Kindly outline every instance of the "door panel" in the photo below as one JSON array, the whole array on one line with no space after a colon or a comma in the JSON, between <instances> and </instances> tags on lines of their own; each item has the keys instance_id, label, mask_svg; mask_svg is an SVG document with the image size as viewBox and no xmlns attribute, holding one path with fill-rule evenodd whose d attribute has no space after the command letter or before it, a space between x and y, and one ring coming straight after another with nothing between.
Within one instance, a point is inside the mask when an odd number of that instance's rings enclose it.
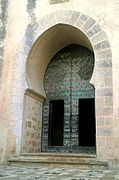
<instances>
[{"instance_id":1,"label":"door panel","mask_svg":"<svg viewBox=\"0 0 119 180\"><path fill-rule=\"evenodd\" d=\"M95 91L93 86L89 82L92 75L93 70L94 66L94 56L92 52L85 48L81 46L77 45L70 45L58 52L52 59L48 65L46 71L44 79L44 86L47 98L44 103L43 112L43 126L42 149L43 151L68 152L84 152L84 149L82 150L79 145L79 121L80 123L78 112L79 114L79 99L84 98L95 98ZM55 130L56 128L50 127L54 135L49 134L48 130L52 123L51 120L49 122L49 112L54 110L51 110L51 100L64 100L64 121L63 138L63 142L58 144L53 141L57 141L52 138L55 138L60 142L56 134ZM54 124L57 123L53 121ZM55 107L58 105L54 105ZM53 118L56 119L58 118ZM49 110L50 107L50 111Z\"/></svg>"}]
</instances>

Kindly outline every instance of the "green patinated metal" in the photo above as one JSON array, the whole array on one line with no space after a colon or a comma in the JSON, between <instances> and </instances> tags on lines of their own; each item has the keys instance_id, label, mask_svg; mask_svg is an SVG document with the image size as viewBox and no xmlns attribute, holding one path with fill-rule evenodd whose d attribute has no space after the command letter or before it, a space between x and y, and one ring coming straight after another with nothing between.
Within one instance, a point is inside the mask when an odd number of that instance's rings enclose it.
<instances>
[{"instance_id":1,"label":"green patinated metal","mask_svg":"<svg viewBox=\"0 0 119 180\"><path fill-rule=\"evenodd\" d=\"M84 147L86 148L80 148L78 144L78 100L81 98L94 98L95 96L95 92L94 87L90 84L90 80L93 72L94 66L94 57L93 53L89 50L81 46L77 45L71 45L63 49L54 56L47 67L44 79L44 84L45 90L47 97L46 101L44 102L43 115L43 129L42 146L42 150L45 151L77 152L80 151L84 152L87 151L92 151L92 148ZM48 144L48 133L49 111L49 104L50 100L60 100L60 99L64 100L64 142L63 147L49 147Z\"/></svg>"}]
</instances>

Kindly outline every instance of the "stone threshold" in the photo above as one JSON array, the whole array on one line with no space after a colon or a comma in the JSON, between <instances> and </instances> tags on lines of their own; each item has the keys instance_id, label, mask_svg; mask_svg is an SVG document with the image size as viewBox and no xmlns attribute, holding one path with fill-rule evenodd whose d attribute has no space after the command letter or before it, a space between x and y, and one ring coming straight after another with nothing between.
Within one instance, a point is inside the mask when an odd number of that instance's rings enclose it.
<instances>
[{"instance_id":1,"label":"stone threshold","mask_svg":"<svg viewBox=\"0 0 119 180\"><path fill-rule=\"evenodd\" d=\"M108 169L108 163L103 161L100 161L96 159L96 155L81 154L63 153L26 153L22 154L18 157L14 157L10 159L9 160L9 164L12 165L29 165L37 167L38 166L43 167L41 166L50 167L54 167L52 168L59 167L77 168L82 169L102 169Z\"/></svg>"},{"instance_id":2,"label":"stone threshold","mask_svg":"<svg viewBox=\"0 0 119 180\"><path fill-rule=\"evenodd\" d=\"M55 156L70 157L77 157L92 158L96 158L96 155L92 154L84 154L80 153L82 154L76 153L63 153L57 152L59 153L55 152L57 153L52 152L48 153L50 152L41 152L39 153L21 153L20 156L46 156L44 155L49 156Z\"/></svg>"}]
</instances>

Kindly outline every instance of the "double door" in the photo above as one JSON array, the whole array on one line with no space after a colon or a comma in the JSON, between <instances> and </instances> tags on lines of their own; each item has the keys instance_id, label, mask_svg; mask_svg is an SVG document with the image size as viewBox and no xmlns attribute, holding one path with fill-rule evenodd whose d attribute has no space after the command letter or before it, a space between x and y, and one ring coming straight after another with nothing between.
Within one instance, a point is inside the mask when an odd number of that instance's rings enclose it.
<instances>
[{"instance_id":1,"label":"double door","mask_svg":"<svg viewBox=\"0 0 119 180\"><path fill-rule=\"evenodd\" d=\"M95 103L94 98L88 98L86 99L79 99L79 103L78 106L79 112L77 116L75 115L70 114L67 119L68 120L66 123L66 120L64 110L64 100L54 100L50 101L49 123L49 131L48 138L49 136L48 142L49 146L61 146L63 147L65 145L69 151L75 151L75 149L81 149L81 147L95 147L95 120L94 111ZM68 124L68 126L65 125ZM64 120L65 118L65 122Z\"/></svg>"},{"instance_id":2,"label":"double door","mask_svg":"<svg viewBox=\"0 0 119 180\"><path fill-rule=\"evenodd\" d=\"M88 50L80 46L72 45L60 51L50 62L47 68L44 82L47 98L44 104L43 119L43 137L42 142L44 151L57 151L76 152L88 150L92 149L92 147L95 147L95 95L93 86L89 83L93 70L93 54Z\"/></svg>"}]
</instances>

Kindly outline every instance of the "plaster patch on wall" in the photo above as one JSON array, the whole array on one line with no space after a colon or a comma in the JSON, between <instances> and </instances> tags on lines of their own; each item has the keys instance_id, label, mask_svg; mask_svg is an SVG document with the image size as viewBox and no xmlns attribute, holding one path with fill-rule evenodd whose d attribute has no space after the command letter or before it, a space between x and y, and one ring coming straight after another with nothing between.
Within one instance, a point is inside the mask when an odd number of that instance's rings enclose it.
<instances>
[{"instance_id":1,"label":"plaster patch on wall","mask_svg":"<svg viewBox=\"0 0 119 180\"><path fill-rule=\"evenodd\" d=\"M0 9L0 86L1 88L2 70L3 62L4 48L4 42L6 35L7 22L8 12L8 0L1 0Z\"/></svg>"}]
</instances>

